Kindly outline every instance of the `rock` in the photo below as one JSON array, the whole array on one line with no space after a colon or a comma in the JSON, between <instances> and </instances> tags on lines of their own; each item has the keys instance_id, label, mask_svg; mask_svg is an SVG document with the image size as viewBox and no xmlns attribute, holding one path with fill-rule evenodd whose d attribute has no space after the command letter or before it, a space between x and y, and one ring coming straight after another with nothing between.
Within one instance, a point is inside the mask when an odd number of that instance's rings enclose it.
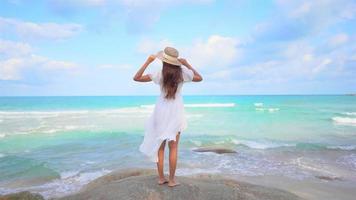
<instances>
[{"instance_id":1,"label":"rock","mask_svg":"<svg viewBox=\"0 0 356 200\"><path fill-rule=\"evenodd\" d=\"M331 181L336 181L334 180L342 181L342 178L338 177L324 176L314 176L317 178L322 180Z\"/></svg>"},{"instance_id":2,"label":"rock","mask_svg":"<svg viewBox=\"0 0 356 200\"><path fill-rule=\"evenodd\" d=\"M206 148L201 148L193 149L193 151L198 152L213 152L218 154L233 153L238 153L234 150L225 148L218 148L208 147L204 147Z\"/></svg>"},{"instance_id":3,"label":"rock","mask_svg":"<svg viewBox=\"0 0 356 200\"><path fill-rule=\"evenodd\" d=\"M31 193L27 191L22 192L16 193L0 196L0 200L44 200L44 198L40 195L35 193Z\"/></svg>"},{"instance_id":4,"label":"rock","mask_svg":"<svg viewBox=\"0 0 356 200\"><path fill-rule=\"evenodd\" d=\"M60 198L62 200L94 200L98 199L113 200L200 200L222 200L226 199L253 200L280 200L284 199L289 200L297 200L302 199L291 193L282 190L264 187L236 181L213 175L201 175L194 177L177 177L177 181L182 184L172 188L168 187L167 184L163 185L158 185L156 171L154 170L127 170L122 172L113 172L94 181L89 184L76 194Z\"/></svg>"}]
</instances>

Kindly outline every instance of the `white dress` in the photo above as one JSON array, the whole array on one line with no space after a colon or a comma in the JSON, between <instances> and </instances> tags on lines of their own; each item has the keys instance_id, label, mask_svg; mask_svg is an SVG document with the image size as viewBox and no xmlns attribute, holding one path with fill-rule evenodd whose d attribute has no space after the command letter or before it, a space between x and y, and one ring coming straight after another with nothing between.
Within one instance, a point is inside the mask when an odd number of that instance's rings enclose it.
<instances>
[{"instance_id":1,"label":"white dress","mask_svg":"<svg viewBox=\"0 0 356 200\"><path fill-rule=\"evenodd\" d=\"M172 140L176 140L176 135L181 132L187 128L187 123L184 111L184 107L183 100L181 93L183 83L192 81L194 74L192 70L182 67L183 82L179 84L176 92L175 99L165 99L165 93L162 87L162 71L159 71L153 74L148 74L151 78L153 82L159 85L161 93L156 102L153 112L145 124L145 133L143 141L139 148L139 150L149 158L153 162L158 162L158 150L162 142L165 140L171 141Z\"/></svg>"}]
</instances>

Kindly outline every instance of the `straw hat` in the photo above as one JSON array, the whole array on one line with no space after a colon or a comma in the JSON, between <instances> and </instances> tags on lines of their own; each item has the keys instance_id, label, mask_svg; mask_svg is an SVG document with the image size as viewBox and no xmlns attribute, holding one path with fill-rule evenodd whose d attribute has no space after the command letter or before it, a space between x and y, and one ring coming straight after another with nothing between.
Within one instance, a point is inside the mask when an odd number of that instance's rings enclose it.
<instances>
[{"instance_id":1,"label":"straw hat","mask_svg":"<svg viewBox=\"0 0 356 200\"><path fill-rule=\"evenodd\" d=\"M183 64L178 60L179 53L175 48L171 47L166 47L163 51L159 51L156 56L157 56L158 59L162 60L162 61L173 65L180 66Z\"/></svg>"}]
</instances>

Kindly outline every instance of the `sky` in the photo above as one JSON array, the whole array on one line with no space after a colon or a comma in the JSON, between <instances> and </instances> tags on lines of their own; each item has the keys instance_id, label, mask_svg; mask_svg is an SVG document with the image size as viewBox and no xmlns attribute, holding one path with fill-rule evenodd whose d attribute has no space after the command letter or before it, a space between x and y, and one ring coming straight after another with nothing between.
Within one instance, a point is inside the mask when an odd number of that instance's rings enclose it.
<instances>
[{"instance_id":1,"label":"sky","mask_svg":"<svg viewBox=\"0 0 356 200\"><path fill-rule=\"evenodd\" d=\"M356 0L167 0L0 0L0 96L39 96L134 95L157 95L160 89L152 83L140 83L132 81L133 76L149 55L169 46L177 48L181 57L186 59L203 77L203 81L198 83L186 83L183 93L189 95L197 95L304 94L341 94L356 93ZM162 63L157 60L148 67L146 73L153 73L161 68Z\"/></svg>"}]
</instances>

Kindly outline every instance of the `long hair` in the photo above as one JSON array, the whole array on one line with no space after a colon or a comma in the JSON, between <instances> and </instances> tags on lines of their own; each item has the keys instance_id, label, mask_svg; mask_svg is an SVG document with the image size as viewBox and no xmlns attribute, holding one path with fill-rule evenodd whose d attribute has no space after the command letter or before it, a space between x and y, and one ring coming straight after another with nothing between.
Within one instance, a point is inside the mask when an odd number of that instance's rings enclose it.
<instances>
[{"instance_id":1,"label":"long hair","mask_svg":"<svg viewBox=\"0 0 356 200\"><path fill-rule=\"evenodd\" d=\"M173 65L165 62L163 62L162 75L163 73L163 89L166 93L165 98L168 99L175 99L175 94L176 94L179 83L183 82L182 69L180 66Z\"/></svg>"}]
</instances>

